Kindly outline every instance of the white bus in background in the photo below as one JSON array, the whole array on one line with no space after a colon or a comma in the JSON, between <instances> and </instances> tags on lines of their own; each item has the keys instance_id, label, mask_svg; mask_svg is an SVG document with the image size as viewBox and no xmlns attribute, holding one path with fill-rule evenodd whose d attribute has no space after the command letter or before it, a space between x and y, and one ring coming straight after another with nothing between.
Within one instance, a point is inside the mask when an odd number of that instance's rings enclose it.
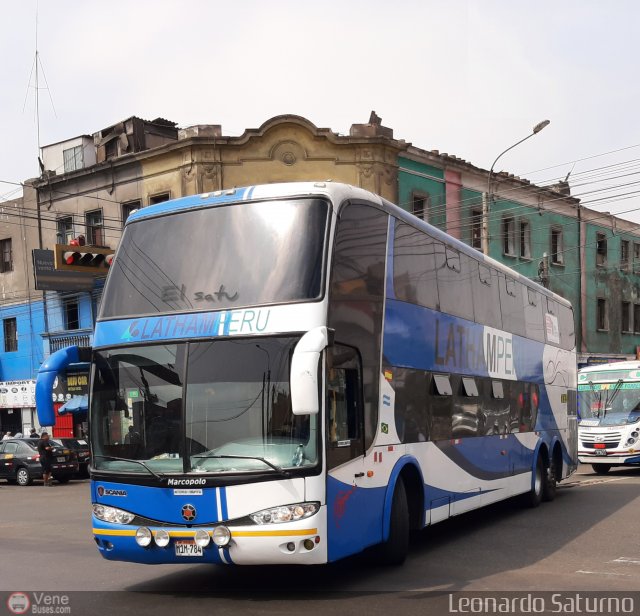
<instances>
[{"instance_id":1,"label":"white bus in background","mask_svg":"<svg viewBox=\"0 0 640 616\"><path fill-rule=\"evenodd\" d=\"M627 361L584 368L579 371L578 380L579 413L581 419L579 425L579 462L591 465L597 474L606 474L613 466L640 465L640 361Z\"/></svg>"}]
</instances>

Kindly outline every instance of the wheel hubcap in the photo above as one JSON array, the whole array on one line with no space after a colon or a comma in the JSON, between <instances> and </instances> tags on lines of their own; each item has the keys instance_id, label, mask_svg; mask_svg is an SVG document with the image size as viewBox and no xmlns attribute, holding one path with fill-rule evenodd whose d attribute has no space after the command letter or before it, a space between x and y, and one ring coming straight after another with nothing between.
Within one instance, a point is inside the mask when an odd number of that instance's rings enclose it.
<instances>
[{"instance_id":1,"label":"wheel hubcap","mask_svg":"<svg viewBox=\"0 0 640 616\"><path fill-rule=\"evenodd\" d=\"M18 482L22 484L27 483L28 479L28 475L27 474L24 470L20 470L18 473Z\"/></svg>"}]
</instances>

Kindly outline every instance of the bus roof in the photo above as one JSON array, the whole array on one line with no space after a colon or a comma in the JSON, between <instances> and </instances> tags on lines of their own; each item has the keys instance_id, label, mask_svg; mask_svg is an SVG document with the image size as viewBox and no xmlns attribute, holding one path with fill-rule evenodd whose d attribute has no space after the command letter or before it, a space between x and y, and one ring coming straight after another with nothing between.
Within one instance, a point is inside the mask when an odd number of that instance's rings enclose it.
<instances>
[{"instance_id":1,"label":"bus roof","mask_svg":"<svg viewBox=\"0 0 640 616\"><path fill-rule=\"evenodd\" d=\"M627 371L631 370L636 371L640 371L640 361L636 360L629 361L623 361L606 364L598 364L581 368L579 371L580 374L587 374L595 372L623 371Z\"/></svg>"},{"instance_id":2,"label":"bus roof","mask_svg":"<svg viewBox=\"0 0 640 616\"><path fill-rule=\"evenodd\" d=\"M275 198L314 196L326 196L336 205L347 199L359 199L372 202L388 213L419 229L428 233L433 237L485 264L492 267L566 306L571 306L569 301L500 262L475 250L465 243L451 236L376 194L351 185L327 181L297 182L267 184L228 189L179 198L143 208L134 212L128 218L125 224L187 210L211 207L252 200Z\"/></svg>"}]
</instances>

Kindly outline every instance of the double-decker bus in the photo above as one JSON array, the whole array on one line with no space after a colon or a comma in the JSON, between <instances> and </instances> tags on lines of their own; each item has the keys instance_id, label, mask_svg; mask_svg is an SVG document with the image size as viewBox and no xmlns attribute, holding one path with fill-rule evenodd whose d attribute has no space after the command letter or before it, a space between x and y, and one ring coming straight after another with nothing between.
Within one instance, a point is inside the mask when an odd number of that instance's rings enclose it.
<instances>
[{"instance_id":1,"label":"double-decker bus","mask_svg":"<svg viewBox=\"0 0 640 616\"><path fill-rule=\"evenodd\" d=\"M248 187L188 197L146 208L130 214L104 289L92 350L70 347L53 354L43 365L37 380L37 404L41 425L52 424L51 386L58 373L83 360L91 363L90 410L92 529L100 553L107 559L151 563L317 564L334 561L373 546L380 562L402 563L408 550L410 531L518 494L533 506L554 497L557 483L576 469L576 366L572 309L567 301L377 196L352 186L328 183L293 183Z\"/></svg>"},{"instance_id":2,"label":"double-decker bus","mask_svg":"<svg viewBox=\"0 0 640 616\"><path fill-rule=\"evenodd\" d=\"M579 461L590 465L597 474L606 474L613 466L636 465L640 464L640 361L622 361L614 363L592 366L581 369L578 374L578 407L580 412L579 433Z\"/></svg>"}]
</instances>

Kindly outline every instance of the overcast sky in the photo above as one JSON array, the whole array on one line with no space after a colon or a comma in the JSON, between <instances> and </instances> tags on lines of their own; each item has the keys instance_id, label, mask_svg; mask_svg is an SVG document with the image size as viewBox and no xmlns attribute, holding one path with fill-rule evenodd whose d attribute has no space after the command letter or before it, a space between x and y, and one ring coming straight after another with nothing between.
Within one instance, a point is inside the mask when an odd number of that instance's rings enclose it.
<instances>
[{"instance_id":1,"label":"overcast sky","mask_svg":"<svg viewBox=\"0 0 640 616\"><path fill-rule=\"evenodd\" d=\"M617 193L592 190L640 181L639 101L640 2L620 0L526 1L499 0L291 1L114 0L99 2L75 0L39 1L39 51L55 112L46 89L40 90L40 141L42 145L97 131L133 114L150 120L160 116L184 125L221 123L224 134L237 135L275 115L290 113L304 116L315 124L345 134L352 123L366 122L373 108L397 137L425 149L438 149L488 169L499 152L528 134L538 121L551 119L549 127L504 156L496 166L543 184L573 171L574 191L585 202ZM34 61L36 0L0 3L0 121L1 125L0 180L19 182L38 174L33 75L29 80ZM615 202L601 201L599 209L618 212L640 207L640 193ZM12 197L15 186L0 183L0 200ZM618 194L636 191L634 184L618 189ZM616 164L603 176L592 170ZM640 214L625 214L640 222Z\"/></svg>"}]
</instances>

